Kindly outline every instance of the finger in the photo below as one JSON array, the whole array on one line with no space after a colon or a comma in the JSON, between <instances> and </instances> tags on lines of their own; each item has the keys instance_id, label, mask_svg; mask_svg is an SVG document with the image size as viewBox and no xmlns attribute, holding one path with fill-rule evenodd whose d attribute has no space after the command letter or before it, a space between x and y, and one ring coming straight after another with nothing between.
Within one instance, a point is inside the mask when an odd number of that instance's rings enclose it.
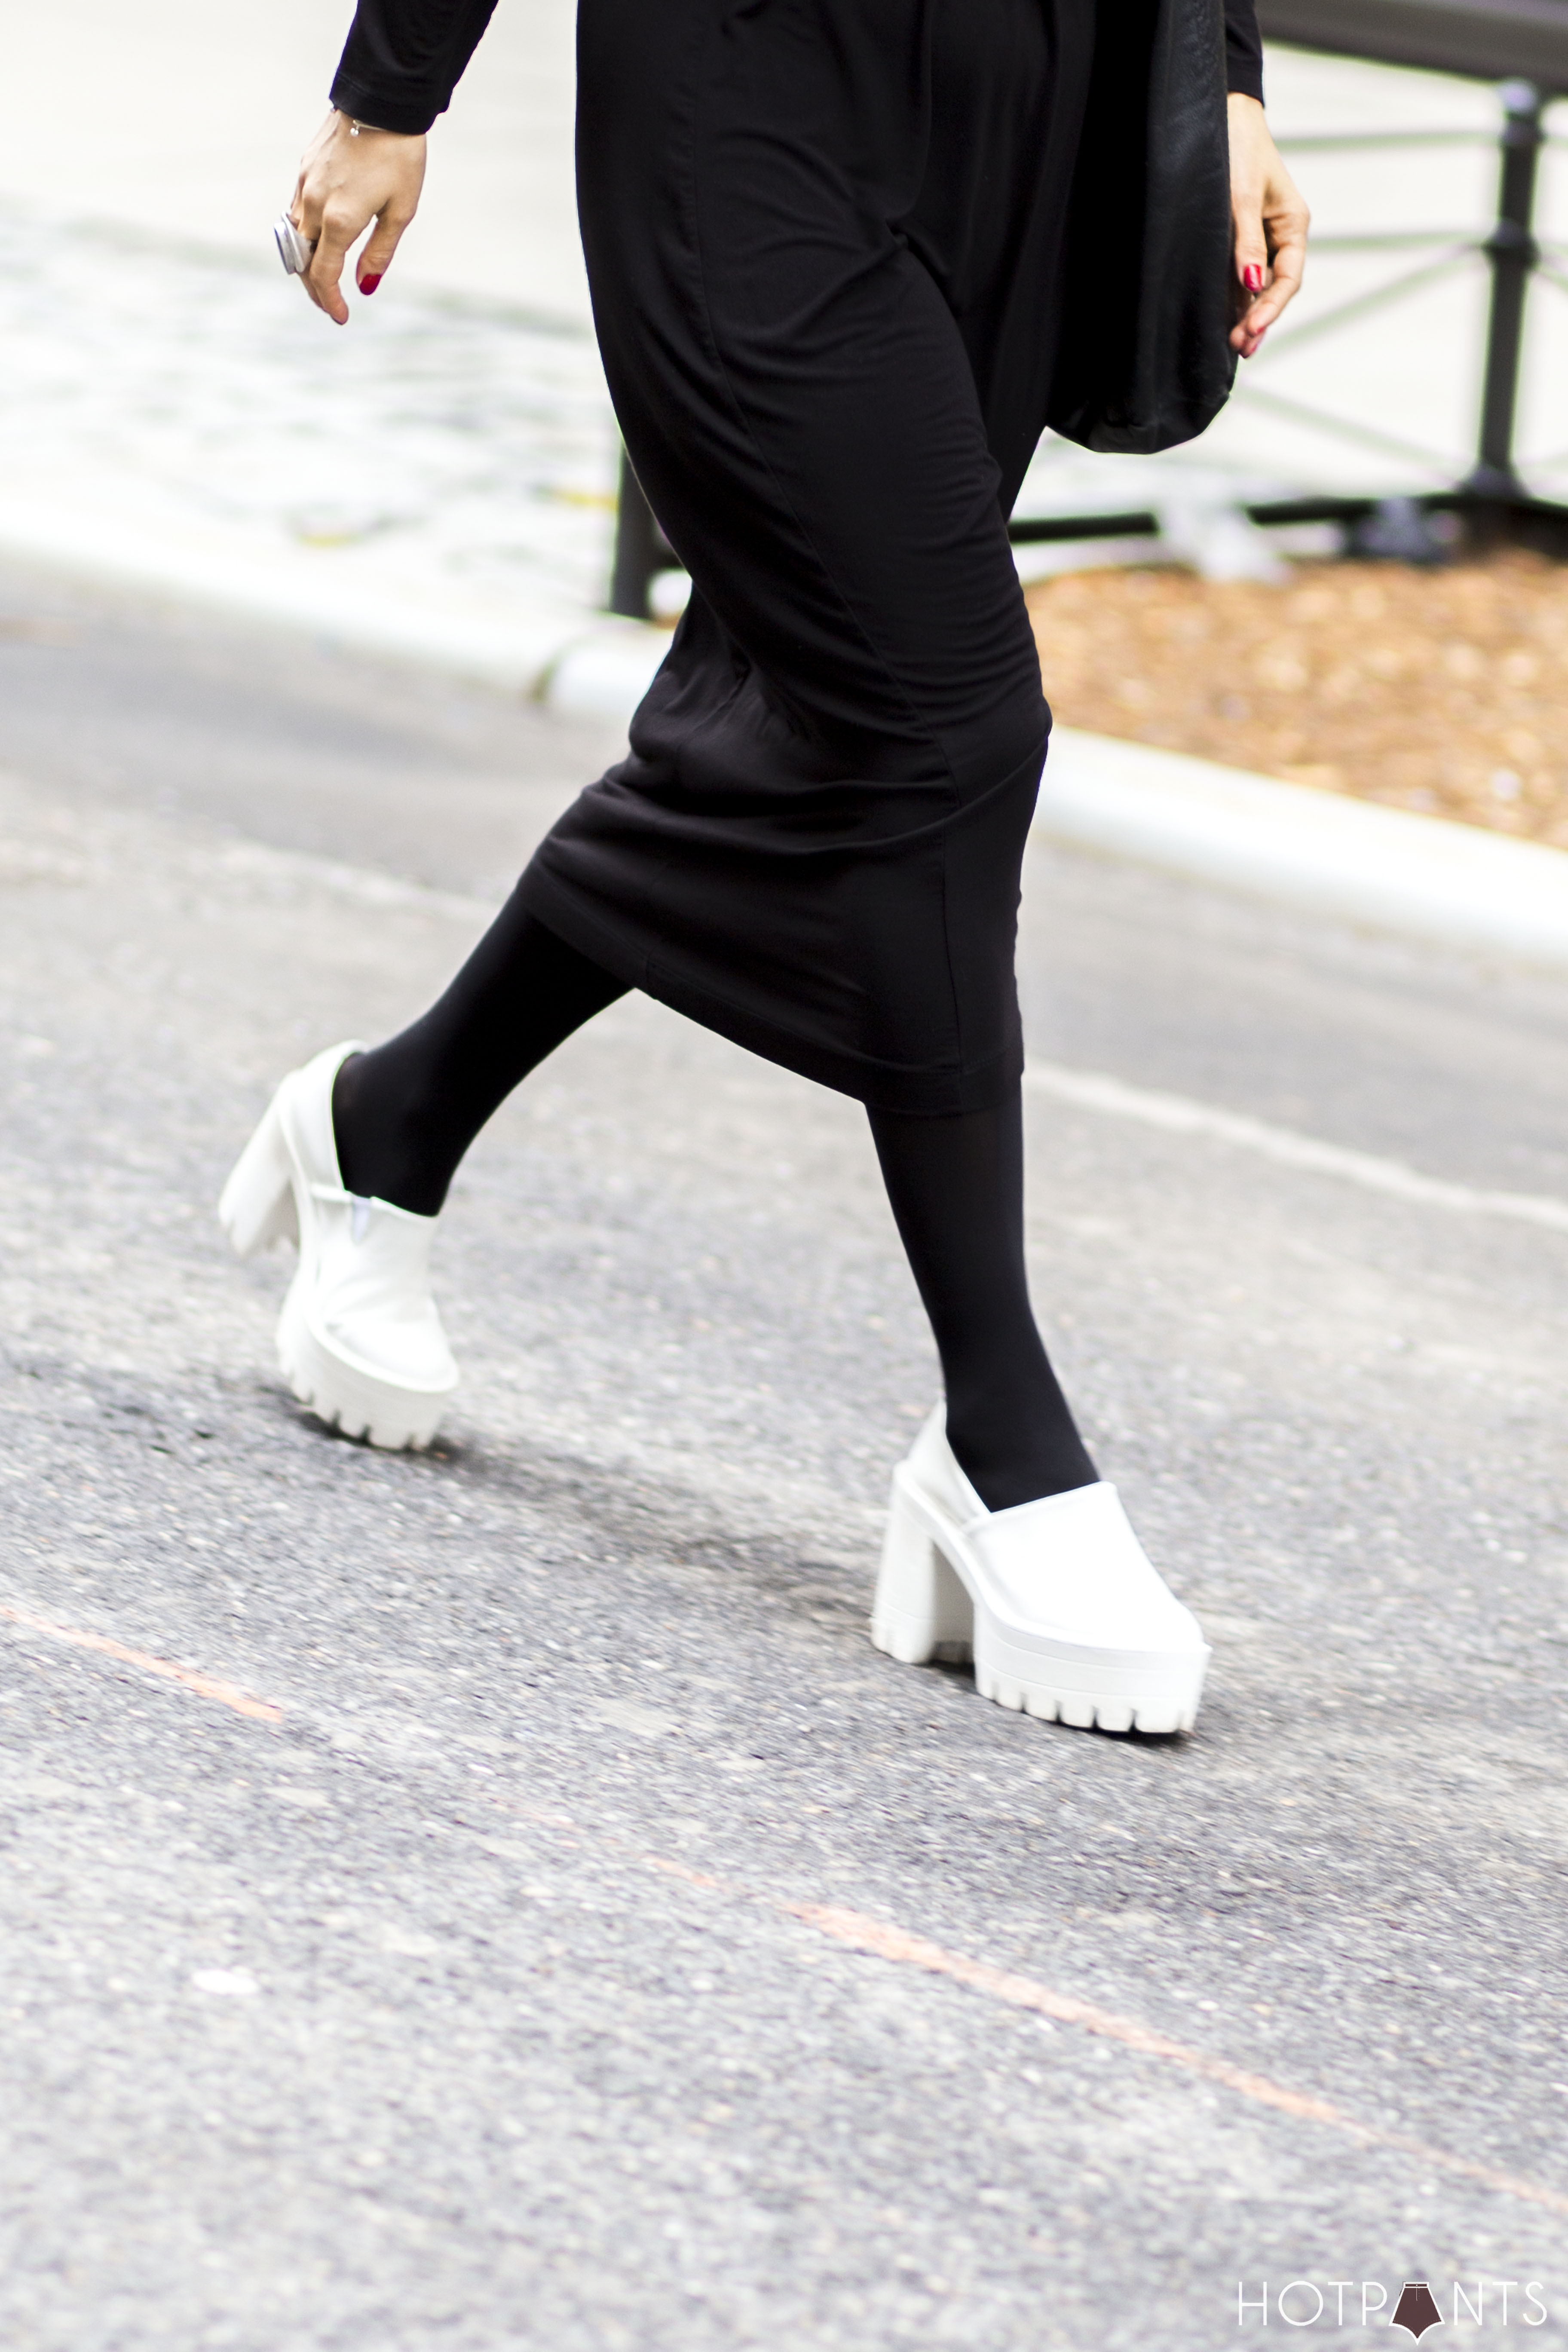
<instances>
[{"instance_id":1,"label":"finger","mask_svg":"<svg viewBox=\"0 0 1568 2352\"><path fill-rule=\"evenodd\" d=\"M297 281L309 300L317 308L324 311L328 309L321 292L312 283L310 271L298 274Z\"/></svg>"},{"instance_id":2,"label":"finger","mask_svg":"<svg viewBox=\"0 0 1568 2352\"><path fill-rule=\"evenodd\" d=\"M373 232L358 258L356 275L359 291L365 295L373 294L391 263L402 236L414 215L406 207L389 205L377 217Z\"/></svg>"},{"instance_id":3,"label":"finger","mask_svg":"<svg viewBox=\"0 0 1568 2352\"><path fill-rule=\"evenodd\" d=\"M1274 254L1270 281L1251 307L1244 321L1249 332L1257 332L1275 322L1298 292L1302 281L1307 251L1303 240L1280 244Z\"/></svg>"},{"instance_id":4,"label":"finger","mask_svg":"<svg viewBox=\"0 0 1568 2352\"><path fill-rule=\"evenodd\" d=\"M1235 263L1237 277L1237 318L1229 337L1231 344L1245 358L1251 357L1258 341L1258 311L1265 296L1268 275L1267 259L1258 257L1256 246L1237 234Z\"/></svg>"},{"instance_id":5,"label":"finger","mask_svg":"<svg viewBox=\"0 0 1568 2352\"><path fill-rule=\"evenodd\" d=\"M307 194L305 170L301 167L294 196L286 215L296 230L310 244L319 247L321 223L319 205L312 205ZM319 308L322 306L307 273L300 273L299 282L309 299Z\"/></svg>"},{"instance_id":6,"label":"finger","mask_svg":"<svg viewBox=\"0 0 1568 2352\"><path fill-rule=\"evenodd\" d=\"M341 288L341 277L353 235L356 233L344 219L330 213L323 218L314 256L304 280L307 291L323 310L339 324L346 323L350 315Z\"/></svg>"},{"instance_id":7,"label":"finger","mask_svg":"<svg viewBox=\"0 0 1568 2352\"><path fill-rule=\"evenodd\" d=\"M319 221L315 232L307 227L308 210L299 193L284 215L305 240L314 247L319 246ZM318 308L324 307L312 285L309 272L295 270L296 280L310 300Z\"/></svg>"},{"instance_id":8,"label":"finger","mask_svg":"<svg viewBox=\"0 0 1568 2352\"><path fill-rule=\"evenodd\" d=\"M1233 247L1237 281L1247 293L1256 296L1261 292L1267 283L1268 271L1268 249L1260 191L1257 197L1237 195L1233 210Z\"/></svg>"},{"instance_id":9,"label":"finger","mask_svg":"<svg viewBox=\"0 0 1568 2352\"><path fill-rule=\"evenodd\" d=\"M324 200L318 174L313 181L307 158L300 167L292 201L289 208L289 217L302 235L314 241L320 237Z\"/></svg>"}]
</instances>

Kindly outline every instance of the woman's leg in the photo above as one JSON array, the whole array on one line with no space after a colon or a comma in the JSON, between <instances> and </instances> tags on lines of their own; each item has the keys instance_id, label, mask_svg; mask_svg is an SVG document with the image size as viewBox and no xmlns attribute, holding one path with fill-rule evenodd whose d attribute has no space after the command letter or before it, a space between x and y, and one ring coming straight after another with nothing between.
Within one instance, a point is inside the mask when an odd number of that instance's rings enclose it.
<instances>
[{"instance_id":1,"label":"woman's leg","mask_svg":"<svg viewBox=\"0 0 1568 2352\"><path fill-rule=\"evenodd\" d=\"M345 1061L333 1086L332 1114L341 1171L346 1190L427 1217L439 1212L456 1168L479 1131L518 1083L582 1024L628 991L624 983L566 944L522 908L515 893L446 992L426 1013L390 1042Z\"/></svg>"},{"instance_id":2,"label":"woman's leg","mask_svg":"<svg viewBox=\"0 0 1568 2352\"><path fill-rule=\"evenodd\" d=\"M1015 1088L1000 1106L960 1116L911 1116L871 1108L870 1123L896 1222L933 1330L943 1371L948 1436L958 1460L989 1509L997 1510L1094 1482L1097 1475L1047 1357L1028 1300L1024 1246L1021 1089ZM344 1188L425 1216L439 1213L455 1170L477 1134L512 1088L576 1028L626 992L626 985L552 934L512 898L436 1005L395 1038L343 1064L332 1092L333 1122Z\"/></svg>"},{"instance_id":3,"label":"woman's leg","mask_svg":"<svg viewBox=\"0 0 1568 2352\"><path fill-rule=\"evenodd\" d=\"M870 1122L893 1213L936 1341L945 1382L947 1433L953 1454L989 1510L999 1510L1093 1483L1098 1476L1047 1359L1029 1303L1025 1260L1021 1089L1016 1087L1000 1106L960 1116L920 1117L870 1109Z\"/></svg>"}]
</instances>

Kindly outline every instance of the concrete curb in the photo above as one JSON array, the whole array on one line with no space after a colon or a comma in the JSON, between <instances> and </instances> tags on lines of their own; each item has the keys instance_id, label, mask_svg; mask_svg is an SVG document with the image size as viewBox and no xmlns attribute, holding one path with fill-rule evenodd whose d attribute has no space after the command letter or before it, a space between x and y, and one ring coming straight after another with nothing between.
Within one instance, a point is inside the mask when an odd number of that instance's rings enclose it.
<instances>
[{"instance_id":1,"label":"concrete curb","mask_svg":"<svg viewBox=\"0 0 1568 2352\"><path fill-rule=\"evenodd\" d=\"M564 646L584 631L584 616L545 607L497 613L477 597L416 601L396 582L377 583L372 563L305 549L251 547L237 551L216 533L144 528L137 517L73 512L42 500L36 507L7 492L0 509L0 553L93 583L164 596L185 605L320 637L373 656L390 657L515 691L534 692Z\"/></svg>"},{"instance_id":2,"label":"concrete curb","mask_svg":"<svg viewBox=\"0 0 1568 2352\"><path fill-rule=\"evenodd\" d=\"M150 593L191 607L306 634L372 656L413 661L426 668L523 694L567 715L626 724L669 646L670 631L597 613L559 598L505 604L444 587L421 595L380 566L374 551L258 543L238 545L223 530L174 525L166 515L21 495L8 483L0 488L0 555L116 589Z\"/></svg>"},{"instance_id":3,"label":"concrete curb","mask_svg":"<svg viewBox=\"0 0 1568 2352\"><path fill-rule=\"evenodd\" d=\"M1053 738L1037 819L1037 830L1051 837L1310 911L1452 947L1568 970L1568 856L1562 851L1472 827L1274 781L1174 753L1063 729Z\"/></svg>"},{"instance_id":4,"label":"concrete curb","mask_svg":"<svg viewBox=\"0 0 1568 2352\"><path fill-rule=\"evenodd\" d=\"M1042 835L1300 909L1442 945L1568 971L1568 854L1457 824L1346 799L1149 747L1058 728L1047 766L1035 829ZM302 550L235 551L218 534L148 531L131 516L63 512L58 502L7 498L0 516L0 551L82 576L153 592L528 695L563 715L625 726L669 646L668 631L557 604L500 612L478 598L416 598L361 565L352 572Z\"/></svg>"},{"instance_id":5,"label":"concrete curb","mask_svg":"<svg viewBox=\"0 0 1568 2352\"><path fill-rule=\"evenodd\" d=\"M552 659L537 689L541 700L565 716L611 720L626 726L669 649L672 632L637 622L603 618L584 628L583 623Z\"/></svg>"},{"instance_id":6,"label":"concrete curb","mask_svg":"<svg viewBox=\"0 0 1568 2352\"><path fill-rule=\"evenodd\" d=\"M1046 769L1035 828L1042 835L1309 911L1450 947L1568 970L1568 857L1564 852L1454 823L1350 799L1123 740L1058 728ZM627 719L669 641L663 633L624 624L618 635L602 631L581 637L555 664L544 691L552 707L598 718Z\"/></svg>"}]
</instances>

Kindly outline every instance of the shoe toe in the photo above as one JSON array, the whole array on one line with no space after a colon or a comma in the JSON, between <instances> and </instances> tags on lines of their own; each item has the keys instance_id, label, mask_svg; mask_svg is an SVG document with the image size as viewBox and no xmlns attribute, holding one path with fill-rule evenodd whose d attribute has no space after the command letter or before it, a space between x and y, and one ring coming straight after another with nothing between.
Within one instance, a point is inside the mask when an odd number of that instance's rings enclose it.
<instances>
[{"instance_id":1,"label":"shoe toe","mask_svg":"<svg viewBox=\"0 0 1568 2352\"><path fill-rule=\"evenodd\" d=\"M1147 1558L1112 1486L1101 1484L993 1515L973 1536L1007 1613L1017 1626L1084 1649L1199 1657L1206 1647L1196 1620L1169 1589Z\"/></svg>"}]
</instances>

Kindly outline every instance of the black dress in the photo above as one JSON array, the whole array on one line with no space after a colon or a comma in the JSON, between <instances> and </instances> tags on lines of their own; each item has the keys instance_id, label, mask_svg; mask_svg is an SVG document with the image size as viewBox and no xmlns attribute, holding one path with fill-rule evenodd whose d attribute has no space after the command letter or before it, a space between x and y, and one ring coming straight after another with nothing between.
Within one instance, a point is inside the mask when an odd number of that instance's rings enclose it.
<instances>
[{"instance_id":1,"label":"black dress","mask_svg":"<svg viewBox=\"0 0 1568 2352\"><path fill-rule=\"evenodd\" d=\"M986 1107L1016 1084L1023 1058L1013 968L1020 869L1050 721L1005 522L1048 415L1064 299L1064 234L1095 64L1097 0L580 0L577 153L580 212L595 322L615 408L636 470L694 586L668 658L633 721L630 756L582 794L541 845L522 879L523 900L550 929L614 974L776 1062L886 1109L947 1114ZM420 131L444 105L490 13L490 0L363 0L332 94L343 110L392 130ZM1231 0L1229 86L1260 94L1252 0Z\"/></svg>"}]
</instances>

